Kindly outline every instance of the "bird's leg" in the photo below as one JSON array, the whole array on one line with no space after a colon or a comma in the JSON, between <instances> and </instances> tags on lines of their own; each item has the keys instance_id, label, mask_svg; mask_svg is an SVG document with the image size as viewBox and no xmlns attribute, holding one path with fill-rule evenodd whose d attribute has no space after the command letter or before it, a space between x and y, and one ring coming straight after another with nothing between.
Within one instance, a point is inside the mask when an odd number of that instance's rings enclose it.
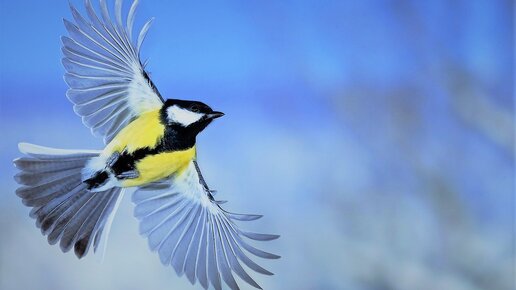
<instances>
[{"instance_id":1,"label":"bird's leg","mask_svg":"<svg viewBox=\"0 0 516 290\"><path fill-rule=\"evenodd\" d=\"M117 179L134 179L139 177L139 172L136 170L131 170L129 171L123 172L119 174L116 175Z\"/></svg>"},{"instance_id":2,"label":"bird's leg","mask_svg":"<svg viewBox=\"0 0 516 290\"><path fill-rule=\"evenodd\" d=\"M107 167L112 168L118 160L120 157L120 153L117 151L116 151L107 159L106 164Z\"/></svg>"}]
</instances>

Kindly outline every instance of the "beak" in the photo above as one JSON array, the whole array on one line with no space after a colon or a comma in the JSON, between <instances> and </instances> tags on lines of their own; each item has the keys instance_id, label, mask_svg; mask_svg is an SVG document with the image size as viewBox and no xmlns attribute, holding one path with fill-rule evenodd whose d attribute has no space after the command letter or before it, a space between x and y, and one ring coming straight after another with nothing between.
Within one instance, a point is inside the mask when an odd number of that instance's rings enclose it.
<instances>
[{"instance_id":1,"label":"beak","mask_svg":"<svg viewBox=\"0 0 516 290\"><path fill-rule=\"evenodd\" d=\"M211 120L212 119L214 119L224 116L225 114L221 112L214 111L214 112L207 114L207 118Z\"/></svg>"}]
</instances>

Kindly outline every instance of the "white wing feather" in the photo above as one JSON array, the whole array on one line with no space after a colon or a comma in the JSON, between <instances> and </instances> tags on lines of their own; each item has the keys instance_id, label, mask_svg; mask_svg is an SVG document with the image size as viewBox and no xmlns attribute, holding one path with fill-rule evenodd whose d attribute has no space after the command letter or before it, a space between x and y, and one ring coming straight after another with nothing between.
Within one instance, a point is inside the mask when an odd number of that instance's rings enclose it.
<instances>
[{"instance_id":1,"label":"white wing feather","mask_svg":"<svg viewBox=\"0 0 516 290\"><path fill-rule=\"evenodd\" d=\"M145 71L139 57L140 47L150 26L152 19L145 24L140 32L136 44L132 38L132 28L138 0L133 1L128 14L126 26L122 22L122 0L115 1L115 13L116 23L111 20L105 0L100 1L102 19L98 17L90 1L86 0L85 5L89 20L85 19L72 5L71 7L74 23L64 20L65 27L69 33L69 37L63 36L62 40L64 57L62 61L66 71L64 78L69 87L66 95L74 105L74 111L82 118L83 122L92 132L96 136L103 137L105 143L109 143L119 131L135 118L144 112L161 108L163 100Z\"/></svg>"}]
</instances>

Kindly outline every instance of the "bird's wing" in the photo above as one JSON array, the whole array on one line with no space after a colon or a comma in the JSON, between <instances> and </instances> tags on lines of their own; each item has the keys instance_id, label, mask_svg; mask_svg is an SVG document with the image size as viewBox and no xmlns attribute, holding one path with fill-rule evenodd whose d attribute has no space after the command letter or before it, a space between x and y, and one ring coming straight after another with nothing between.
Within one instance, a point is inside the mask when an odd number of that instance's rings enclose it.
<instances>
[{"instance_id":1,"label":"bird's wing","mask_svg":"<svg viewBox=\"0 0 516 290\"><path fill-rule=\"evenodd\" d=\"M244 238L259 241L266 241L276 239L279 235L260 234L243 231L236 225L235 221L249 221L259 219L261 215L251 215L230 213L220 207L221 202L214 199L200 172L196 161L191 161L186 170L182 173L159 182L154 183L138 188L133 195L133 201L136 205L134 213L140 222L140 233L148 238L148 243L152 251L157 251L163 264L172 266L179 275L185 274L193 285L197 279L206 290L210 283L216 289L221 289L221 281L225 282L231 289L239 289L233 276L233 272L249 284L257 288L261 288L244 270L241 263L257 272L268 275L273 275L250 259L249 254L268 259L275 259L280 257L255 248L246 242Z\"/></svg>"},{"instance_id":2,"label":"bird's wing","mask_svg":"<svg viewBox=\"0 0 516 290\"><path fill-rule=\"evenodd\" d=\"M135 41L132 36L132 28L136 9L139 0L132 2L125 24L122 19L122 0L116 0L114 9L115 15L115 21L111 20L105 0L100 0L101 18L96 14L90 0L85 0L86 11L89 19L85 19L71 4L71 10L75 24L65 19L64 24L70 36L62 36L62 51L64 55L62 62L66 71L64 78L69 87L66 95L74 105L74 111L81 117L83 122L92 132L96 136L102 137L106 144L110 142L118 132L132 120L144 112L160 108L164 101L145 71L139 57L140 48L153 19L146 22Z\"/></svg>"}]
</instances>

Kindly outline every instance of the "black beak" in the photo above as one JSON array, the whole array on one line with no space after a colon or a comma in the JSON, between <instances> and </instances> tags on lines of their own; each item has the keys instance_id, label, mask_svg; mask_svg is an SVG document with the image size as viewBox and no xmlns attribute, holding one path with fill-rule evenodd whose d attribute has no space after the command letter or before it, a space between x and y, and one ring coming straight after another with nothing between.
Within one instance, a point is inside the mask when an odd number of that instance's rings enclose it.
<instances>
[{"instance_id":1,"label":"black beak","mask_svg":"<svg viewBox=\"0 0 516 290\"><path fill-rule=\"evenodd\" d=\"M207 113L207 118L211 120L212 119L214 119L224 116L225 114L221 112L213 111L215 112L212 112L208 114Z\"/></svg>"}]
</instances>

